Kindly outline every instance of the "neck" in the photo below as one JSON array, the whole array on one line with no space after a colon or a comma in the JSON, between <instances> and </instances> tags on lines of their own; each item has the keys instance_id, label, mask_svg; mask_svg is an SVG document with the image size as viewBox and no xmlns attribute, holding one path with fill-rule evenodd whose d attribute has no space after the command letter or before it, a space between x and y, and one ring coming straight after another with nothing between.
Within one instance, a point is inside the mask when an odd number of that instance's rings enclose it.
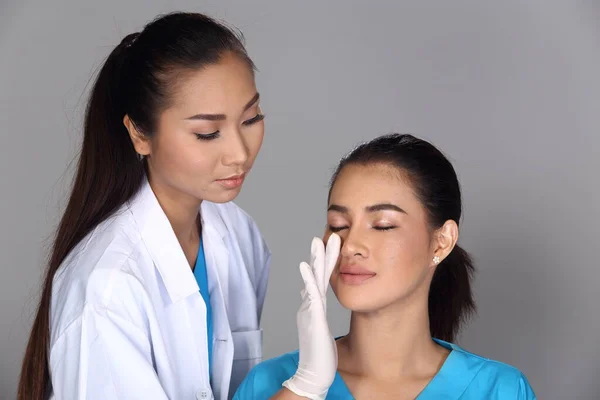
<instances>
[{"instance_id":1,"label":"neck","mask_svg":"<svg viewBox=\"0 0 600 400\"><path fill-rule=\"evenodd\" d=\"M432 340L430 333L427 302L428 298L422 295L415 299L406 299L399 303L391 305L382 310L366 313L353 312L351 318L350 333L339 342L340 360L340 369L355 375L376 377L385 380L393 380L415 375L434 374L439 370L448 353Z\"/></svg>"},{"instance_id":2,"label":"neck","mask_svg":"<svg viewBox=\"0 0 600 400\"><path fill-rule=\"evenodd\" d=\"M196 243L199 239L198 212L201 200L183 195L162 184L157 184L150 180L150 185L160 205L167 217L180 244L185 247L188 243Z\"/></svg>"}]
</instances>

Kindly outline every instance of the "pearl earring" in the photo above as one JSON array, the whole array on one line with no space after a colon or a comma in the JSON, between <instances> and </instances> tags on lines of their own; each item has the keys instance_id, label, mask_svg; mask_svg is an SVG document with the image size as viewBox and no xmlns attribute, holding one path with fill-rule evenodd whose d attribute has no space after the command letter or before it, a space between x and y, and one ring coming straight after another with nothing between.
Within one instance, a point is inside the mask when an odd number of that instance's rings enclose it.
<instances>
[{"instance_id":1,"label":"pearl earring","mask_svg":"<svg viewBox=\"0 0 600 400\"><path fill-rule=\"evenodd\" d=\"M440 262L440 258L439 256L435 256L433 259L434 264L438 264Z\"/></svg>"}]
</instances>

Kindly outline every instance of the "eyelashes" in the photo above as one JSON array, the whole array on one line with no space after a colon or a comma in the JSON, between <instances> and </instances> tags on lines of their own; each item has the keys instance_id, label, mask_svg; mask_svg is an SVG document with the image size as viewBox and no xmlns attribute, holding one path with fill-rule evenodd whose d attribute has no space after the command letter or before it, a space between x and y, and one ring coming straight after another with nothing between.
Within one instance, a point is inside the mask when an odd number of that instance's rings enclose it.
<instances>
[{"instance_id":1,"label":"eyelashes","mask_svg":"<svg viewBox=\"0 0 600 400\"><path fill-rule=\"evenodd\" d=\"M215 139L219 137L220 133L219 131L215 131L215 132L207 134L200 134L196 133L195 136L196 134L197 139L207 141ZM257 114L256 116L243 122L242 123L243 126L250 126L255 124L265 119L265 115L263 114Z\"/></svg>"},{"instance_id":2,"label":"eyelashes","mask_svg":"<svg viewBox=\"0 0 600 400\"><path fill-rule=\"evenodd\" d=\"M328 228L331 232L336 233L348 228L348 226L333 226L329 225ZM386 231L391 230L397 228L396 226L374 226L373 229L379 231Z\"/></svg>"},{"instance_id":3,"label":"eyelashes","mask_svg":"<svg viewBox=\"0 0 600 400\"><path fill-rule=\"evenodd\" d=\"M198 140L212 140L218 137L219 135L219 131L214 132L209 134L195 134Z\"/></svg>"},{"instance_id":4,"label":"eyelashes","mask_svg":"<svg viewBox=\"0 0 600 400\"><path fill-rule=\"evenodd\" d=\"M252 125L263 120L264 120L265 116L264 114L257 114L257 115L250 119L243 122L242 125L247 126Z\"/></svg>"},{"instance_id":5,"label":"eyelashes","mask_svg":"<svg viewBox=\"0 0 600 400\"><path fill-rule=\"evenodd\" d=\"M386 231L391 230L396 228L396 226L386 226L382 227L373 227L373 229L380 231Z\"/></svg>"}]
</instances>

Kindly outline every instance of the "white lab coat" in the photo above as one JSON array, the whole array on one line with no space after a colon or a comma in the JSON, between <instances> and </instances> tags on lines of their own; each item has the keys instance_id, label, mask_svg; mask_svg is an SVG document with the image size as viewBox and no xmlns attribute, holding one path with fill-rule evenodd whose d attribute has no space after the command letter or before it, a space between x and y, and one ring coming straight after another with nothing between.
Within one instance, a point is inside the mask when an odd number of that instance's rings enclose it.
<instances>
[{"instance_id":1,"label":"white lab coat","mask_svg":"<svg viewBox=\"0 0 600 400\"><path fill-rule=\"evenodd\" d=\"M233 203L217 204L204 201L201 206L202 234L205 250L213 315L213 357L212 390L209 380L205 305L192 271L167 218L147 181L138 194L114 215L91 232L70 254L56 273L53 284L50 318L51 331L49 360L53 393L51 399L69 400L88 399L110 399L145 400L230 399L247 373L262 358L262 332L259 326L269 273L271 255L256 225L246 213Z\"/></svg>"}]
</instances>

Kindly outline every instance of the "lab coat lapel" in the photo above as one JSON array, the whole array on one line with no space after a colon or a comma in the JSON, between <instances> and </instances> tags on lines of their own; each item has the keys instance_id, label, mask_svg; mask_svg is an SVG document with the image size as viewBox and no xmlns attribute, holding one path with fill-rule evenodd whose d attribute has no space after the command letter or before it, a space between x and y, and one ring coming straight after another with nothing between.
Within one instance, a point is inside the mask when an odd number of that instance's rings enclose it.
<instances>
[{"instance_id":1,"label":"lab coat lapel","mask_svg":"<svg viewBox=\"0 0 600 400\"><path fill-rule=\"evenodd\" d=\"M141 233L142 237L167 290L170 302L176 303L199 291L199 288L189 264L167 217L155 196L155 195L146 179L140 190L129 203L129 208Z\"/></svg>"},{"instance_id":2,"label":"lab coat lapel","mask_svg":"<svg viewBox=\"0 0 600 400\"><path fill-rule=\"evenodd\" d=\"M208 274L215 279L209 279L209 289L213 314L213 332L214 336L213 351L213 369L219 373L214 374L213 385L213 391L216 399L227 399L232 369L234 348L228 316L228 309L229 253L226 243L227 237L225 226L220 218L211 207L203 203L201 208L202 226L202 235L205 246L205 251Z\"/></svg>"}]
</instances>

